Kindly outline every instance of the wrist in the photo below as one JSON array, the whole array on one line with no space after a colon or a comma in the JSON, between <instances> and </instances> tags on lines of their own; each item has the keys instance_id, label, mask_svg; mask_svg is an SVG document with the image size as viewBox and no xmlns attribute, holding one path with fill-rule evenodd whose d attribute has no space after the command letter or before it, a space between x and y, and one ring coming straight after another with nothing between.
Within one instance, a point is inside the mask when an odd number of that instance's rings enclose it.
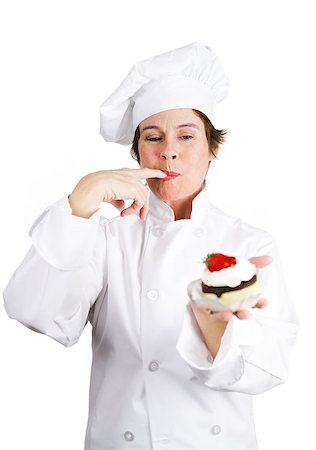
<instances>
[{"instance_id":1,"label":"wrist","mask_svg":"<svg viewBox=\"0 0 316 450\"><path fill-rule=\"evenodd\" d=\"M208 334L212 334L215 336L222 335L227 325L227 321L225 321L218 317L216 313L210 314L203 311L197 307L194 301L191 301L191 307L197 321L202 331L207 329Z\"/></svg>"},{"instance_id":2,"label":"wrist","mask_svg":"<svg viewBox=\"0 0 316 450\"><path fill-rule=\"evenodd\" d=\"M72 212L72 215L79 217L89 219L99 208L94 209L90 208L89 209L85 208L81 208L74 205L71 198L71 195L68 195L68 202Z\"/></svg>"}]
</instances>

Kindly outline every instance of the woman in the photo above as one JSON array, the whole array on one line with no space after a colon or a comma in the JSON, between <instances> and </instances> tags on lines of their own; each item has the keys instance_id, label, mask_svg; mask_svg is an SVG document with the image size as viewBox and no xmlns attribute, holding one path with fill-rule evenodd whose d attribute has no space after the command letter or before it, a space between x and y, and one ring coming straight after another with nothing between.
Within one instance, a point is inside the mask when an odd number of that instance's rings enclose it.
<instances>
[{"instance_id":1,"label":"woman","mask_svg":"<svg viewBox=\"0 0 316 450\"><path fill-rule=\"evenodd\" d=\"M210 121L214 107L227 93L228 81L218 60L209 48L195 43L137 63L115 92L101 105L101 132L106 140L124 144L133 144L133 153L140 163L140 169L125 169L95 172L82 178L72 192L44 211L31 230L33 245L7 286L4 294L7 313L30 328L47 335L67 346L77 342L89 319L93 328L93 359L91 375L89 418L85 442L85 450L166 449L255 450L257 446L252 414L252 395L263 392L285 381L288 372L287 359L296 337L297 319L285 288L275 242L268 233L227 215L210 203L205 177L211 161L215 158L225 133L214 129ZM201 275L201 259L210 251L250 258L262 271L262 297L252 310L208 314L187 297L187 285ZM102 201L111 203L119 209L120 216L108 221L102 216L99 207ZM133 200L127 208L124 200Z\"/></svg>"}]
</instances>

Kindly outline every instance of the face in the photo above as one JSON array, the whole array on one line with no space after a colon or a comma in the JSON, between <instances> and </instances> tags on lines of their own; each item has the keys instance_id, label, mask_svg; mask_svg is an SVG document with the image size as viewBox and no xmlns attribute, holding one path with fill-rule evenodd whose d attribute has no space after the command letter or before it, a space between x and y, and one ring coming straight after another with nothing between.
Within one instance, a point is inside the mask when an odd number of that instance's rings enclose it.
<instances>
[{"instance_id":1,"label":"face","mask_svg":"<svg viewBox=\"0 0 316 450\"><path fill-rule=\"evenodd\" d=\"M197 193L201 190L208 168L209 162L213 157L210 152L203 121L190 109L174 109L158 113L147 118L140 123L140 136L138 146L141 167L159 169L173 173L163 179L148 179L147 183L154 194L167 203L187 198Z\"/></svg>"}]
</instances>

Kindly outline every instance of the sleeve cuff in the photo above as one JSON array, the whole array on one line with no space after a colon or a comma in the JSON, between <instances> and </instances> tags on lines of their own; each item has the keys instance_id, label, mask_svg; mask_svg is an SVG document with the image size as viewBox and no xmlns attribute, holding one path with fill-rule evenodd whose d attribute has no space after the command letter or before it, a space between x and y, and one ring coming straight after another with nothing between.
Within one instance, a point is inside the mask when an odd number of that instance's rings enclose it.
<instances>
[{"instance_id":1,"label":"sleeve cuff","mask_svg":"<svg viewBox=\"0 0 316 450\"><path fill-rule=\"evenodd\" d=\"M85 267L89 262L92 256L96 240L101 214L100 208L88 219L72 215L72 211L68 199L68 195L66 195L46 209L34 223L29 232L36 250L44 260L56 268L62 270L76 270Z\"/></svg>"},{"instance_id":2,"label":"sleeve cuff","mask_svg":"<svg viewBox=\"0 0 316 450\"><path fill-rule=\"evenodd\" d=\"M251 352L255 345L262 341L263 335L260 327L252 318L243 321L234 316L230 320L221 341L220 348L215 358L213 359L204 341L190 306L188 304L179 338L177 344L177 350L180 355L190 366L195 375L201 382L214 389L223 389L239 381L243 375L245 368L245 359ZM241 344L243 347L243 352L241 352Z\"/></svg>"}]
</instances>

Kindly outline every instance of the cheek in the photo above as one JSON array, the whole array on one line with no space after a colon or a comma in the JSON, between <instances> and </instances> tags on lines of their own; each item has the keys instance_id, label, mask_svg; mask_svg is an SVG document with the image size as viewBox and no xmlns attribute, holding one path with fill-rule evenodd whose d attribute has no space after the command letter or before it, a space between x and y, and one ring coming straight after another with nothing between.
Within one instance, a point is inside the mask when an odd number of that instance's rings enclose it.
<instances>
[{"instance_id":1,"label":"cheek","mask_svg":"<svg viewBox=\"0 0 316 450\"><path fill-rule=\"evenodd\" d=\"M208 166L210 159L210 153L208 148L207 146L207 150L204 146L198 149L193 147L192 151L188 153L188 157L187 161L191 166L193 170L199 169L204 170L204 168L208 168Z\"/></svg>"},{"instance_id":2,"label":"cheek","mask_svg":"<svg viewBox=\"0 0 316 450\"><path fill-rule=\"evenodd\" d=\"M155 158L153 152L142 150L144 149L139 148L139 152L140 166L143 167L149 167L149 168L154 164Z\"/></svg>"},{"instance_id":3,"label":"cheek","mask_svg":"<svg viewBox=\"0 0 316 450\"><path fill-rule=\"evenodd\" d=\"M150 158L140 158L140 167L143 168L148 168L152 169L153 168L157 168L157 164L155 164L153 160Z\"/></svg>"}]
</instances>

